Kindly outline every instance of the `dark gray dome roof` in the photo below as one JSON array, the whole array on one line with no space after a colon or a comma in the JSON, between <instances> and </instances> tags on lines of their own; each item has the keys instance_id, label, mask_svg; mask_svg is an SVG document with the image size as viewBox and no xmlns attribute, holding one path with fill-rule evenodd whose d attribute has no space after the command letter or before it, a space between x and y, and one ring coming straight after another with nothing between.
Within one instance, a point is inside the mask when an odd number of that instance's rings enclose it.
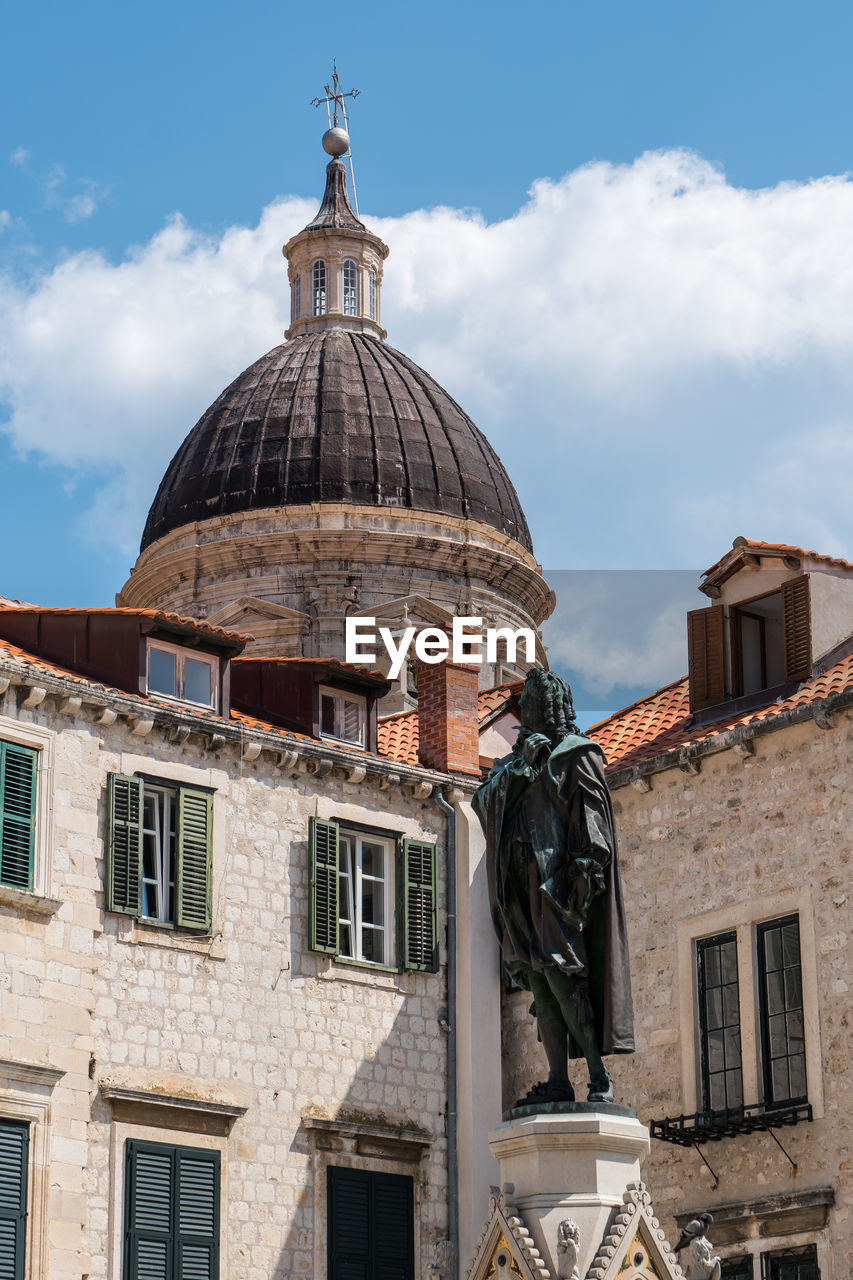
<instances>
[{"instance_id":1,"label":"dark gray dome roof","mask_svg":"<svg viewBox=\"0 0 853 1280\"><path fill-rule=\"evenodd\" d=\"M232 513L310 503L344 503L423 510L485 522L533 550L528 527L514 487L490 443L445 390L408 358L368 334L338 329L296 337L257 360L222 393L189 434L168 467L151 508L142 538L142 549L186 524Z\"/></svg>"}]
</instances>

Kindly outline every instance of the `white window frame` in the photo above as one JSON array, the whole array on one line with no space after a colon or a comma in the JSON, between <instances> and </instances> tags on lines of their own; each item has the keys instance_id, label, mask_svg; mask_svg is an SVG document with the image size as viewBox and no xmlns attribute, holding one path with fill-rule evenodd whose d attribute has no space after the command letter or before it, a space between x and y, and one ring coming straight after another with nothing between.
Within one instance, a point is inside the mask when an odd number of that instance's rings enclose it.
<instances>
[{"instance_id":1,"label":"white window frame","mask_svg":"<svg viewBox=\"0 0 853 1280\"><path fill-rule=\"evenodd\" d=\"M394 930L396 901L395 864L396 841L374 832L349 829L342 825L339 831L339 869L346 862L346 870L339 870L339 938L344 928L350 928L351 954L340 948L337 955L341 959L388 968L396 965L395 934ZM364 880L383 883L384 895L382 921L365 924L362 917ZM382 877L367 876L363 870L363 848L365 844L381 847L383 854ZM384 940L383 958L379 959L364 957L364 930L375 933L382 932Z\"/></svg>"},{"instance_id":2,"label":"white window frame","mask_svg":"<svg viewBox=\"0 0 853 1280\"><path fill-rule=\"evenodd\" d=\"M757 925L795 914L799 917L801 974L803 993L807 1088L815 1120L824 1116L824 1108L817 972L817 950L813 909L808 887L741 902L679 922L677 928L677 962L683 1110L686 1115L702 1111L700 1043L696 957L698 940L732 931L736 934L737 944L743 1097L745 1106L765 1104L761 1063L761 1038Z\"/></svg>"},{"instance_id":3,"label":"white window frame","mask_svg":"<svg viewBox=\"0 0 853 1280\"><path fill-rule=\"evenodd\" d=\"M325 260L319 259L313 262L311 270L311 314L316 317L326 315L328 310L328 275Z\"/></svg>"},{"instance_id":4,"label":"white window frame","mask_svg":"<svg viewBox=\"0 0 853 1280\"><path fill-rule=\"evenodd\" d=\"M29 1125L29 1148L27 1178L27 1213L25 1233L25 1275L33 1280L42 1280L46 1273L48 1249L51 1113L52 1089L65 1074L64 1070L11 1059L0 1059L0 1114L5 1119Z\"/></svg>"},{"instance_id":5,"label":"white window frame","mask_svg":"<svg viewBox=\"0 0 853 1280\"><path fill-rule=\"evenodd\" d=\"M343 262L341 269L341 294L342 314L351 317L357 317L359 313L359 297L360 293L358 264L351 258L346 258Z\"/></svg>"},{"instance_id":6,"label":"white window frame","mask_svg":"<svg viewBox=\"0 0 853 1280\"><path fill-rule=\"evenodd\" d=\"M369 317L373 320L377 320L377 274L375 270L371 268L368 272L369 302Z\"/></svg>"},{"instance_id":7,"label":"white window frame","mask_svg":"<svg viewBox=\"0 0 853 1280\"><path fill-rule=\"evenodd\" d=\"M0 739L37 750L36 797L34 843L33 887L29 890L17 889L7 886L0 886L0 901L15 903L21 901L43 900L45 909L54 910L60 904L51 899L54 827L53 816L55 733L42 727L0 717Z\"/></svg>"},{"instance_id":8,"label":"white window frame","mask_svg":"<svg viewBox=\"0 0 853 1280\"><path fill-rule=\"evenodd\" d=\"M149 639L147 643L146 658L146 689L148 694L174 702L207 708L214 712L218 712L219 702L219 689L220 661L218 657L195 650L188 650L187 647L158 640ZM176 654L176 683L179 690L183 690L185 683L185 664L187 658L203 663L211 668L211 701L206 703L187 698L182 693L170 694L151 688L150 681L150 655L153 650Z\"/></svg>"},{"instance_id":9,"label":"white window frame","mask_svg":"<svg viewBox=\"0 0 853 1280\"><path fill-rule=\"evenodd\" d=\"M301 317L301 275L297 273L294 277L293 283L292 294L293 305L292 308L292 317L295 321Z\"/></svg>"},{"instance_id":10,"label":"white window frame","mask_svg":"<svg viewBox=\"0 0 853 1280\"><path fill-rule=\"evenodd\" d=\"M320 684L319 689L319 718L321 737L366 747L367 739L367 701L366 696ZM359 736L355 738L344 736L344 702L349 702L358 706L359 718ZM323 697L331 697L335 703L335 733L327 733L322 730L322 701Z\"/></svg>"},{"instance_id":11,"label":"white window frame","mask_svg":"<svg viewBox=\"0 0 853 1280\"><path fill-rule=\"evenodd\" d=\"M142 877L143 893L147 885L149 893L153 892L157 910L155 914L141 914L140 918L145 922L154 922L164 924L174 924L174 910L169 910L170 900L174 905L175 885L175 850L177 834L177 789L169 786L143 780L143 854ZM145 875L145 846L148 839L153 839L157 864L157 874L153 879ZM146 827L145 822L146 801L154 800L155 822L153 827Z\"/></svg>"}]
</instances>

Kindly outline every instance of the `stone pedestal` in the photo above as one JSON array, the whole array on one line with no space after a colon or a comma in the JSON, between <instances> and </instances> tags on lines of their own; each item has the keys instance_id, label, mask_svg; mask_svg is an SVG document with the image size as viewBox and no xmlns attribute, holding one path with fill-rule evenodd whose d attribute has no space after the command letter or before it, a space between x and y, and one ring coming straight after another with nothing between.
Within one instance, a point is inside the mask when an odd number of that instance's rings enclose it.
<instances>
[{"instance_id":1,"label":"stone pedestal","mask_svg":"<svg viewBox=\"0 0 853 1280\"><path fill-rule=\"evenodd\" d=\"M564 1274L565 1260L556 1251L560 1224L568 1218L578 1225L580 1237L577 1262L579 1276L584 1278L598 1252L616 1211L621 1209L627 1187L640 1181L640 1160L649 1153L649 1132L631 1111L623 1107L577 1103L562 1104L559 1111L510 1119L490 1134L489 1145L499 1165L502 1187L511 1184L510 1194L552 1278Z\"/></svg>"}]
</instances>

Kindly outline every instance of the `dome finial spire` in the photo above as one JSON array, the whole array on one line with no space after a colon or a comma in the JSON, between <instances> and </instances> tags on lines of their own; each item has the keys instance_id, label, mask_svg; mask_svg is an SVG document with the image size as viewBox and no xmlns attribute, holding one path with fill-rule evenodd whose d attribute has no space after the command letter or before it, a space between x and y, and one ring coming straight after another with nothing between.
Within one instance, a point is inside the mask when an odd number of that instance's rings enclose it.
<instances>
[{"instance_id":1,"label":"dome finial spire","mask_svg":"<svg viewBox=\"0 0 853 1280\"><path fill-rule=\"evenodd\" d=\"M345 99L359 96L360 90L354 88L345 92L341 90L336 62L334 58L332 81L324 85L325 97L318 97L312 100L312 105L316 107L324 103L327 107L328 128L321 139L325 151L334 158L340 158L346 154L350 146L346 105ZM350 166L354 195L355 185L352 176L352 163L350 159ZM343 121L343 125L339 126L339 116Z\"/></svg>"}]
</instances>

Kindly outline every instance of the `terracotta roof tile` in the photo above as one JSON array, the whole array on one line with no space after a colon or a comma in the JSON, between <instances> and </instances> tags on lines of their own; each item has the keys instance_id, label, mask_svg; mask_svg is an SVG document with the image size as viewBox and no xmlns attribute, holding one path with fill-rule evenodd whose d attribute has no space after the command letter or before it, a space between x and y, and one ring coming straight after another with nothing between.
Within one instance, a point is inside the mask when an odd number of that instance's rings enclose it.
<instances>
[{"instance_id":1,"label":"terracotta roof tile","mask_svg":"<svg viewBox=\"0 0 853 1280\"><path fill-rule=\"evenodd\" d=\"M723 556L701 575L706 578L715 574L725 562L737 552L752 551L795 555L800 557L813 559L825 564L845 569L853 569L853 563L842 558L829 556L810 549L788 544L779 544L755 540L744 537L739 537L734 540L732 549Z\"/></svg>"},{"instance_id":2,"label":"terracotta roof tile","mask_svg":"<svg viewBox=\"0 0 853 1280\"><path fill-rule=\"evenodd\" d=\"M706 740L737 726L767 720L798 707L823 699L832 694L853 688L853 653L834 664L826 673L806 682L788 697L764 707L722 717L713 722L695 726L691 724L688 681L686 676L629 706L590 728L587 733L604 748L610 769L625 767L689 744Z\"/></svg>"}]
</instances>

